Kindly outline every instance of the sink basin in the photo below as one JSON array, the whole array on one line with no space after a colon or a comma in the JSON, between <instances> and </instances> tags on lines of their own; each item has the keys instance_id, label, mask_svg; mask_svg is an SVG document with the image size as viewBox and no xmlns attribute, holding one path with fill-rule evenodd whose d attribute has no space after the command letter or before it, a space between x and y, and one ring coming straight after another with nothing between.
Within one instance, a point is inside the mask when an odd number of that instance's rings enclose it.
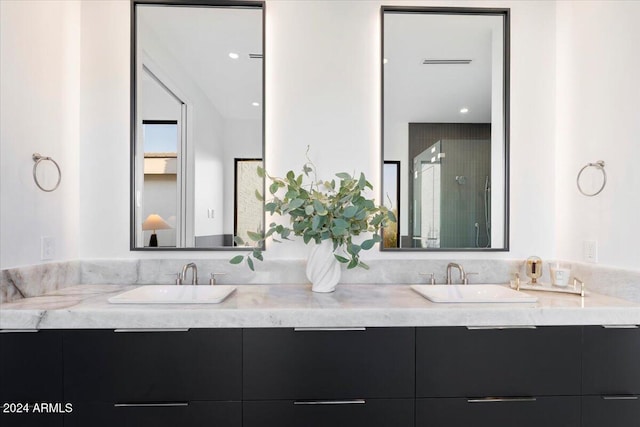
<instances>
[{"instance_id":1,"label":"sink basin","mask_svg":"<svg viewBox=\"0 0 640 427\"><path fill-rule=\"evenodd\" d=\"M147 286L142 286L115 296L108 299L109 302L115 304L215 304L220 303L226 299L230 294L236 290L235 286L221 285L212 286L204 285L197 286L191 285L149 285Z\"/></svg>"},{"instance_id":2,"label":"sink basin","mask_svg":"<svg viewBox=\"0 0 640 427\"><path fill-rule=\"evenodd\" d=\"M536 302L538 298L509 288L502 285L485 284L481 285L412 285L411 289L433 302L440 303L529 303Z\"/></svg>"}]
</instances>

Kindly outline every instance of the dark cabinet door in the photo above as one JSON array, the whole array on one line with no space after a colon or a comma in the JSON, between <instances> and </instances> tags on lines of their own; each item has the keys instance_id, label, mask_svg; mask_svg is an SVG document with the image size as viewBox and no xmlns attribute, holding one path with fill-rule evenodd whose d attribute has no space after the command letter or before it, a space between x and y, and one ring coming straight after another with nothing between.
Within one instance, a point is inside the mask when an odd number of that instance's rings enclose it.
<instances>
[{"instance_id":1,"label":"dark cabinet door","mask_svg":"<svg viewBox=\"0 0 640 427\"><path fill-rule=\"evenodd\" d=\"M266 401L254 401L244 402L243 409L243 427L356 427L414 427L414 399L372 399L337 402L324 402Z\"/></svg>"},{"instance_id":2,"label":"dark cabinet door","mask_svg":"<svg viewBox=\"0 0 640 427\"><path fill-rule=\"evenodd\" d=\"M416 427L513 427L580 427L580 397L543 397L541 398L527 398L508 400L477 400L462 398L440 398L420 399L416 400Z\"/></svg>"},{"instance_id":3,"label":"dark cabinet door","mask_svg":"<svg viewBox=\"0 0 640 427\"><path fill-rule=\"evenodd\" d=\"M455 327L435 327L431 328L418 328L416 334L416 392L418 397L470 397L503 396L580 395L581 327L544 327L532 329L474 329Z\"/></svg>"},{"instance_id":4,"label":"dark cabinet door","mask_svg":"<svg viewBox=\"0 0 640 427\"><path fill-rule=\"evenodd\" d=\"M628 427L640 425L640 396L585 396L582 401L583 419L582 427Z\"/></svg>"},{"instance_id":5,"label":"dark cabinet door","mask_svg":"<svg viewBox=\"0 0 640 427\"><path fill-rule=\"evenodd\" d=\"M36 332L0 332L0 424L4 427L54 427L62 426L63 420L63 414L34 412L33 404L63 402L63 388L62 337L60 332L40 330Z\"/></svg>"},{"instance_id":6,"label":"dark cabinet door","mask_svg":"<svg viewBox=\"0 0 640 427\"><path fill-rule=\"evenodd\" d=\"M36 413L30 412L28 413L4 413L0 414L0 426L5 427L63 427L64 414L52 413Z\"/></svg>"},{"instance_id":7,"label":"dark cabinet door","mask_svg":"<svg viewBox=\"0 0 640 427\"><path fill-rule=\"evenodd\" d=\"M583 382L583 395L619 395L640 394L640 328L606 328L599 326L584 327Z\"/></svg>"},{"instance_id":8,"label":"dark cabinet door","mask_svg":"<svg viewBox=\"0 0 640 427\"><path fill-rule=\"evenodd\" d=\"M298 330L281 328L277 329L249 329L244 331L243 378L245 400L312 399L407 398L414 397L415 365L415 330L411 328L368 328L364 330Z\"/></svg>"},{"instance_id":9,"label":"dark cabinet door","mask_svg":"<svg viewBox=\"0 0 640 427\"><path fill-rule=\"evenodd\" d=\"M80 331L67 331L64 336L65 356L65 396L70 402L97 401L113 403L186 401L197 400L241 400L241 341L242 331L238 329L195 329L187 331L118 332L112 330Z\"/></svg>"},{"instance_id":10,"label":"dark cabinet door","mask_svg":"<svg viewBox=\"0 0 640 427\"><path fill-rule=\"evenodd\" d=\"M139 405L116 405L104 403L84 403L76 405L73 413L65 417L65 427L139 427L143 426L168 427L242 427L242 406L241 402L186 402L182 403L147 404Z\"/></svg>"},{"instance_id":11,"label":"dark cabinet door","mask_svg":"<svg viewBox=\"0 0 640 427\"><path fill-rule=\"evenodd\" d=\"M63 376L62 351L62 340L60 331L51 331L42 330L35 332L0 332L0 402L61 402L63 397L62 380Z\"/></svg>"}]
</instances>

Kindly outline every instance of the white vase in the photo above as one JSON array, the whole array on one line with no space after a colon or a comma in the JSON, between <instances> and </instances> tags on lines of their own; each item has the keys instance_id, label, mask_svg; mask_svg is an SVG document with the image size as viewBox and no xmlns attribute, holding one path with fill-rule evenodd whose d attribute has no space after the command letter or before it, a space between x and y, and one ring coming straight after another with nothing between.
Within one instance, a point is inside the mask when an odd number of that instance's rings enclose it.
<instances>
[{"instance_id":1,"label":"white vase","mask_svg":"<svg viewBox=\"0 0 640 427\"><path fill-rule=\"evenodd\" d=\"M313 244L307 260L306 275L308 279L312 284L312 292L326 293L333 292L340 279L341 273L341 268L339 263L334 256L333 249L333 242L330 240L324 240L319 244Z\"/></svg>"}]
</instances>

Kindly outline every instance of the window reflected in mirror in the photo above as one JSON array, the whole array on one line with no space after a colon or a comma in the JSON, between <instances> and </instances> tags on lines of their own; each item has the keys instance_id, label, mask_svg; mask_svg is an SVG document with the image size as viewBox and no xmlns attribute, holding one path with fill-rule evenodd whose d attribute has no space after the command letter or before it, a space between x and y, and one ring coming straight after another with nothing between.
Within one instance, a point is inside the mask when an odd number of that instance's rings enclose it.
<instances>
[{"instance_id":1,"label":"window reflected in mirror","mask_svg":"<svg viewBox=\"0 0 640 427\"><path fill-rule=\"evenodd\" d=\"M144 173L143 190L145 195L143 208L143 218L148 219L150 215L157 215L168 224L170 228L156 229L143 227L143 237L146 247L176 247L176 241L175 229L177 214L177 162L178 136L178 121L163 121L143 120ZM156 244L151 243L151 234L156 234Z\"/></svg>"}]
</instances>

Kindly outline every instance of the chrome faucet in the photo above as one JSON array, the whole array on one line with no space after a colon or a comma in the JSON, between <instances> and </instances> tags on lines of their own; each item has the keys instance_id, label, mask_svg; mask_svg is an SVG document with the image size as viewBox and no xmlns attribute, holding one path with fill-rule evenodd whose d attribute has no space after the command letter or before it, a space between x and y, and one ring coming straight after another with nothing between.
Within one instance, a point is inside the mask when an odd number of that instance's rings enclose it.
<instances>
[{"instance_id":1,"label":"chrome faucet","mask_svg":"<svg viewBox=\"0 0 640 427\"><path fill-rule=\"evenodd\" d=\"M449 263L447 266L447 282L446 282L448 285L452 284L451 271L452 268L456 268L459 269L460 275L460 283L465 284L466 277L463 266L457 263Z\"/></svg>"},{"instance_id":2,"label":"chrome faucet","mask_svg":"<svg viewBox=\"0 0 640 427\"><path fill-rule=\"evenodd\" d=\"M197 267L195 263L191 262L192 263L185 264L182 269L182 271L179 278L179 283L183 285L186 278L187 271L192 268L192 285L197 285L198 283Z\"/></svg>"}]
</instances>

